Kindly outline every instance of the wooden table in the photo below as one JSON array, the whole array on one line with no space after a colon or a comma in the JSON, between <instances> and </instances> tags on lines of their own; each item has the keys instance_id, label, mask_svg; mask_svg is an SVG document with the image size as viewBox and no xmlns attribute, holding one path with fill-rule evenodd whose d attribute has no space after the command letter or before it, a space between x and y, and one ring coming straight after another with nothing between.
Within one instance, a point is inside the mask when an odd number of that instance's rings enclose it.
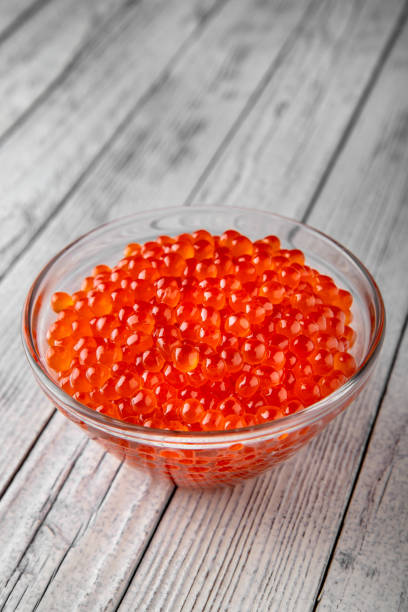
<instances>
[{"instance_id":1,"label":"wooden table","mask_svg":"<svg viewBox=\"0 0 408 612\"><path fill-rule=\"evenodd\" d=\"M0 378L1 423L0 432L0 605L6 610L77 611L115 610L344 611L408 611L407 478L408 227L408 43L407 4L402 0L51 0L0 0L0 276L1 327ZM20 314L24 297L39 268L62 246L94 226L134 211L166 205L194 206L197 202L263 208L300 219L332 235L355 253L370 268L384 293L388 318L386 340L377 371L361 397L317 439L282 467L235 487L196 493L163 485L120 464L55 411L37 387L25 361L19 336Z\"/></svg>"}]
</instances>

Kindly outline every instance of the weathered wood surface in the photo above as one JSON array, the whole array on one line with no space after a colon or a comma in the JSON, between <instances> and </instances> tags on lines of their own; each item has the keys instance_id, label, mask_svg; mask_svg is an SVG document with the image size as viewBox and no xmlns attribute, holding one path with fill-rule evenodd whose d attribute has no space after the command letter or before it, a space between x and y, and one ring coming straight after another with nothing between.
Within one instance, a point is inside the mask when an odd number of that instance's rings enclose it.
<instances>
[{"instance_id":1,"label":"weathered wood surface","mask_svg":"<svg viewBox=\"0 0 408 612\"><path fill-rule=\"evenodd\" d=\"M75 609L88 610L112 608L120 596L145 546L146 541L157 520L157 510L164 506L171 492L172 486L153 483L149 477L123 467L119 461L89 442L79 431L72 435L72 427L64 418L54 419L47 429L48 436L42 437L2 500L2 521L0 525L1 559L2 567L16 568L2 585L0 604L9 608L34 609L41 603L40 609L49 610L70 609L71 603L75 603ZM58 596L51 606L42 599L50 584L57 578L62 564L81 588L75 589L72 580L64 581L58 586ZM10 537L17 528L20 547L16 545L16 538ZM83 565L79 570L78 561L79 557Z\"/></svg>"},{"instance_id":2,"label":"weathered wood surface","mask_svg":"<svg viewBox=\"0 0 408 612\"><path fill-rule=\"evenodd\" d=\"M34 109L75 69L94 41L107 27L109 19L120 10L124 11L125 0L86 0L72 0L68 3L64 0L55 0L36 13L7 42L3 42L0 55L0 98L2 102L2 111L0 117L0 144ZM15 5L13 0L9 5Z\"/></svg>"},{"instance_id":3,"label":"weathered wood surface","mask_svg":"<svg viewBox=\"0 0 408 612\"><path fill-rule=\"evenodd\" d=\"M372 610L375 594L358 563L339 574L337 558L345 550L360 560L353 547L368 541L367 555L381 554L380 522L368 519L357 537L354 517L363 513L371 474L387 463L386 444L376 452L365 448L378 406L377 433L385 403L379 404L402 328L408 300L397 258L406 256L407 134L407 33L400 33L403 2L299 2L242 2L227 3L152 3L142 27L133 11L147 11L145 3L128 6L130 25L122 25L77 69L48 93L0 147L0 181L5 177L12 215L2 228L10 243L4 250L5 262L20 257L0 284L2 341L7 349L0 357L2 424L0 432L1 485L4 495L0 503L0 605L7 609L74 610L159 609L312 610L321 590L321 608ZM307 219L347 244L371 266L389 299L390 327L380 369L361 400L291 463L251 483L211 493L188 493L150 481L148 476L126 469L53 411L31 380L18 344L16 315L34 273L63 244L99 222L142 208L149 205L209 202L263 207ZM149 52L138 67L147 94L140 104L133 98L118 122L97 99L107 83L92 93L91 73L115 75L109 105L121 102L129 84L109 59L131 51L136 56L152 36ZM75 130L64 117L67 96L77 92L79 125ZM171 35L184 36L169 63L169 39L162 42L167 18ZM390 527L397 559L404 556L404 542L398 542L398 522ZM20 176L30 166L26 187L9 181L8 171ZM131 50L126 45L139 26L141 36ZM384 587L383 599L393 605L398 599ZM403 486L392 488L402 508ZM388 583L386 563L380 567L382 584ZM403 581L394 583L404 606ZM52 135L64 122L62 143ZM348 524L348 501L353 492L352 513ZM364 591L366 599L355 600L357 588ZM91 136L92 150L82 151ZM75 166L61 176L67 162Z\"/></svg>"},{"instance_id":4,"label":"weathered wood surface","mask_svg":"<svg viewBox=\"0 0 408 612\"><path fill-rule=\"evenodd\" d=\"M12 447L15 461L25 454L34 434L39 432L51 415L51 408L32 411L27 416L27 406L33 406L41 395L33 383L28 397L22 381L26 378L26 370L16 371L10 367L13 354L19 360L21 348L17 333L19 323L16 319L15 312L22 302L26 291L33 277L33 270L39 269L60 246L78 235L78 226L81 233L99 223L142 207L142 202L136 203L131 190L134 186L135 168L131 171L132 183L127 175L128 164L124 164L124 158L120 156L120 149L109 149L94 169L55 215L43 232L40 239L31 244L13 270L0 285L0 295L5 304L2 328L9 351L7 355L0 356L1 372L10 372L4 384L3 392L6 399L10 393L21 393L16 407L5 403L10 429L1 434L3 443L0 447L0 459L10 456ZM210 31L208 37L202 36L193 43L192 61L184 60L183 83L186 88L196 83L198 101L202 94L200 71L204 68L201 64L204 49L213 47L217 49L208 79L217 82L217 76L222 69L216 102L223 96L222 79L231 80L227 69L234 60L234 52L242 37L238 25L247 28L252 23L248 16L249 9L252 5L252 0L244 0L241 4L246 10L237 11L237 4L231 5L231 12L219 14L221 25ZM175 88L175 106L180 114L172 133L170 144L182 149L192 138L187 128L194 122L185 108L179 109L179 99ZM185 198L191 186L185 181L185 168L173 163L163 174L163 182L170 175L175 176L180 186L180 199ZM156 138L161 135L160 117L169 101L167 89L158 106L154 105L155 121L159 123ZM215 129L204 141L200 150L201 165L205 166L208 156L208 148L214 140ZM261 61L256 42L258 38L254 37L254 60L246 67L249 75ZM264 27L265 14L260 18L254 15L254 24L258 23L257 34L262 30L269 39L271 31ZM119 189L115 190L116 184L129 187L128 198L118 206ZM225 113L239 113L246 98L239 105L233 96L230 108L226 108ZM162 148L155 146L151 153L153 170L158 157L162 165ZM16 466L9 461L8 468L0 476L1 486L5 483ZM9 436L15 423L18 419L20 435L18 442ZM105 183L103 177L110 175L115 167L117 181ZM238 80L237 96L241 91L240 87L247 91L247 82ZM224 119L224 135L228 128L227 115ZM275 21L273 12L269 19L269 27ZM212 100L214 93L210 97L213 110L218 107ZM149 157L146 151L143 163L148 164ZM178 127L180 123L186 127L186 134ZM156 187L160 180L158 175L152 185ZM225 55L218 50L221 45L225 48ZM125 184L121 183L122 175L128 180ZM133 136L130 125L126 132ZM149 200L149 206L154 206L154 200ZM177 130L181 130L180 136L176 138ZM149 118L150 129L154 122ZM219 127L217 114L214 119ZM16 277L20 281L16 287ZM20 446L20 454L15 446ZM129 156L126 149L125 159ZM303 14L303 7L298 18ZM229 39L230 45L224 42ZM123 167L123 172L117 171Z\"/></svg>"},{"instance_id":5,"label":"weathered wood surface","mask_svg":"<svg viewBox=\"0 0 408 612\"><path fill-rule=\"evenodd\" d=\"M365 261L378 279L385 296L389 320L388 332L381 363L370 385L358 400L308 448L273 473L234 490L204 493L200 496L180 490L175 493L123 601L124 609L137 609L143 604L148 609L171 609L175 603L188 610L308 610L313 608L354 484L354 479L364 455L365 445L385 388L389 369L408 310L408 290L403 281L405 268L399 264L408 260L407 230L408 224L406 201L408 187L403 169L408 166L407 133L408 90L405 84L408 78L408 29L405 28L375 87L369 100L325 187L306 220L342 241ZM393 567L382 566L384 584L390 571L398 576L390 584L401 584L405 573L406 539L397 536L407 523L407 510L389 528L394 534ZM365 600L357 594L361 572L356 578L347 602L333 596L326 609L354 610L399 609L385 606L376 608L375 591L364 590ZM351 535L362 540L370 534L376 540L375 554L382 556L381 533L366 533L361 523ZM226 182L235 170L227 149L225 156L229 166L224 177ZM395 601L395 594L385 591L382 597L391 604ZM378 471L388 456L375 456ZM407 503L401 486L398 502L400 507ZM366 498L359 512L370 511ZM359 606L353 607L353 595L358 598ZM253 170L253 183L257 184L257 170Z\"/></svg>"},{"instance_id":6,"label":"weathered wood surface","mask_svg":"<svg viewBox=\"0 0 408 612\"><path fill-rule=\"evenodd\" d=\"M126 10L118 11L115 18L110 20L77 59L75 67L48 96L45 101L33 110L17 131L13 131L0 149L0 190L8 196L2 202L1 217L3 228L0 245L0 275L5 273L26 244L37 236L52 214L62 205L109 144L116 132L125 129L128 119L166 76L178 54L189 46L202 29L208 26L212 16L226 0L207 2L200 8L200 3L185 3L174 0L153 0L149 2L125 3Z\"/></svg>"},{"instance_id":7,"label":"weathered wood surface","mask_svg":"<svg viewBox=\"0 0 408 612\"><path fill-rule=\"evenodd\" d=\"M408 494L408 438L407 407L408 385L407 373L408 355L408 335L405 324L405 332L398 350L392 372L361 472L359 477L327 577L324 583L318 607L319 612L334 610L340 603L343 610L365 610L369 601L371 611L378 612L385 610L405 610L408 603L408 538L407 534L408 516L407 506Z\"/></svg>"}]
</instances>

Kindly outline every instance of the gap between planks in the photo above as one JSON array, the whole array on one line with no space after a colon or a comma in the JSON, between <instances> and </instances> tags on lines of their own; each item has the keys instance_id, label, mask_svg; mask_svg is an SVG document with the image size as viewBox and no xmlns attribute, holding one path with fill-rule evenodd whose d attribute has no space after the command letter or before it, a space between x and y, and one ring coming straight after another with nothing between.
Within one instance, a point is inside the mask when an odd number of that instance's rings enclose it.
<instances>
[{"instance_id":1,"label":"gap between planks","mask_svg":"<svg viewBox=\"0 0 408 612\"><path fill-rule=\"evenodd\" d=\"M1 85L0 96L5 98L0 119L0 148L4 146L11 137L69 76L91 50L97 40L109 31L109 25L113 22L118 21L122 13L126 12L126 0L89 0L85 3L81 0L55 0L46 6L45 10L36 15L27 26L18 32L2 51L0 81Z\"/></svg>"},{"instance_id":2,"label":"gap between planks","mask_svg":"<svg viewBox=\"0 0 408 612\"><path fill-rule=\"evenodd\" d=\"M0 148L0 166L1 188L8 195L3 204L3 232L0 267L3 278L9 274L27 247L27 242L40 225L43 230L49 213L66 201L100 157L122 131L132 116L147 99L146 92L151 94L165 82L174 65L230 0L208 0L204 8L196 3L186 4L177 0L153 0L149 3L139 2L128 4L126 12L118 11L115 18L107 22L103 37L94 37L91 44L72 73L68 72L59 84L7 140L7 147ZM135 35L145 57L144 62L137 62L139 47L134 45ZM41 176L33 170L32 157L41 168ZM154 43L157 39L163 40L159 47Z\"/></svg>"},{"instance_id":3,"label":"gap between planks","mask_svg":"<svg viewBox=\"0 0 408 612\"><path fill-rule=\"evenodd\" d=\"M334 605L345 611L370 607L370 612L382 612L386 610L406 610L408 590L407 576L408 558L408 544L406 528L408 521L407 499L408 495L408 418L406 397L408 390L406 372L408 356L408 335L405 323L405 335L399 348L399 353L382 410L376 423L366 462L360 475L360 481L352 499L341 536L319 600L318 610L330 612Z\"/></svg>"},{"instance_id":4,"label":"gap between planks","mask_svg":"<svg viewBox=\"0 0 408 612\"><path fill-rule=\"evenodd\" d=\"M358 466L350 489L348 498L345 504L337 533L325 568L321 580L312 609L314 612L318 609L327 577L332 567L332 565L343 531L347 515L359 481L367 456L368 450L371 444L382 406L387 394L388 390L397 361L400 355L401 347L404 341L408 325L408 312L407 312L392 358L390 365L386 374L384 387L380 396L371 426L371 428L365 441Z\"/></svg>"},{"instance_id":5,"label":"gap between planks","mask_svg":"<svg viewBox=\"0 0 408 612\"><path fill-rule=\"evenodd\" d=\"M404 7L383 49L363 91L357 102L354 110L339 139L338 145L334 148L333 153L328 162L305 210L300 219L301 223L306 223L333 169L359 118L367 100L394 46L406 23L408 15L408 1ZM302 22L290 38L286 41L277 57L253 93L237 119L233 124L223 141L219 146L183 203L184 206L192 206L196 196L225 152L244 121L262 95L302 29ZM313 4L308 8L313 8Z\"/></svg>"},{"instance_id":6,"label":"gap between planks","mask_svg":"<svg viewBox=\"0 0 408 612\"><path fill-rule=\"evenodd\" d=\"M320 181L318 183L316 189L312 195L309 204L300 220L305 224L310 216L316 203L329 179L331 173L360 117L366 103L391 53L407 22L408 16L408 3L407 1L395 26L382 52L366 86L363 91L361 96L357 103L354 113L351 115L350 120L346 127L332 156L329 161Z\"/></svg>"}]
</instances>

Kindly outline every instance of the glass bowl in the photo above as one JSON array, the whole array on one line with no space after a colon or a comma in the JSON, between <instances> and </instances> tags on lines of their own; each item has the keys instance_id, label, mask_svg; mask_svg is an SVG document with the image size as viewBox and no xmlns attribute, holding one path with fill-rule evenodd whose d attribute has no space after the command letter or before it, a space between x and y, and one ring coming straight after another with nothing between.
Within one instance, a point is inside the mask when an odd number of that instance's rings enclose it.
<instances>
[{"instance_id":1,"label":"glass bowl","mask_svg":"<svg viewBox=\"0 0 408 612\"><path fill-rule=\"evenodd\" d=\"M354 399L364 386L377 359L383 339L385 318L383 301L377 285L368 271L357 258L331 238L299 222L268 212L232 207L206 207L167 208L133 215L108 223L81 237L59 253L44 267L28 292L23 311L22 334L26 354L40 387L62 413L84 429L87 435L136 468L152 471L156 476L169 479L180 486L215 486L234 483L258 475L291 456L316 435ZM58 387L47 368L45 354L47 349L46 331L55 316L50 307L50 297L56 291L75 291L96 264L115 264L120 258L127 243L153 240L162 234L173 235L194 231L201 227L217 235L228 229L237 229L254 240L273 233L280 237L283 248L300 249L304 252L307 264L332 277L337 284L353 294L353 326L358 336L353 352L358 368L354 376L334 392L320 401L296 413L268 423L235 430L211 432L179 432L145 428L110 418L79 403Z\"/></svg>"}]
</instances>

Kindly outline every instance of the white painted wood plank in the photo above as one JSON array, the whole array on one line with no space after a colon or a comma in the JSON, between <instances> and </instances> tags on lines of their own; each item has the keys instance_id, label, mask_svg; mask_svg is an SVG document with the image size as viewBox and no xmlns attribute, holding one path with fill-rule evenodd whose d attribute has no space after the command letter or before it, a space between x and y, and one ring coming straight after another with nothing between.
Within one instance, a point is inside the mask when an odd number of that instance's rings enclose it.
<instances>
[{"instance_id":1,"label":"white painted wood plank","mask_svg":"<svg viewBox=\"0 0 408 612\"><path fill-rule=\"evenodd\" d=\"M408 385L407 373L408 357L408 334L406 330L392 375L364 462L328 575L324 584L317 610L321 612L335 609L341 611L357 610L375 612L405 610L408 604L408 539L407 535L408 517L407 503L408 497L408 414L407 407Z\"/></svg>"},{"instance_id":2,"label":"white painted wood plank","mask_svg":"<svg viewBox=\"0 0 408 612\"><path fill-rule=\"evenodd\" d=\"M140 209L182 204L194 188L198 177L205 169L209 159L242 121L255 98L261 93L264 81L268 81L288 49L297 44L298 35L307 7L295 0L276 0L272 3L235 0L232 6L227 5L212 25L173 67L168 79L160 85L112 144L107 154L103 157L70 200L69 205L73 214L83 221L82 227L87 227L88 216L83 217L82 204L85 200L90 207L91 226Z\"/></svg>"},{"instance_id":3,"label":"white painted wood plank","mask_svg":"<svg viewBox=\"0 0 408 612\"><path fill-rule=\"evenodd\" d=\"M169 177L179 190L179 195L172 203L183 201L193 187L198 174L227 133L229 128L250 96L249 79L255 87L295 25L301 18L305 7L287 12L286 31L282 29L283 21L277 22L275 13L268 4L260 3L260 14L253 10L249 19L249 10L253 5L253 0L242 0L226 7L217 17L212 27L198 39L174 67L174 84L170 90L164 86L158 90L157 99L150 100L147 108L151 109L151 115L143 113L145 120L144 137L136 138L135 129L143 130L137 115L134 119L137 129L130 123L123 135L97 166L89 177L55 217L38 240L27 251L8 277L0 285L0 299L5 305L0 325L4 345L8 347L7 354L0 355L0 373L4 373L3 396L3 414L7 415L10 430L0 431L0 458L13 456L13 460L7 462L8 468L0 474L0 489L50 414L51 407L27 412L27 406L35 405L39 394L26 368L16 368L12 364L21 363L21 351L17 333L19 323L15 313L23 302L25 293L38 271L56 251L80 234L105 221L128 213L157 205L153 191L166 193ZM242 60L235 80L231 78L229 68L236 67L236 50L245 39L249 54ZM191 152L181 164L170 163L169 159L190 146ZM145 191L146 198L138 199L133 194L134 185ZM222 103L225 88L234 88L235 95ZM273 47L268 47L273 23L276 27ZM20 430L17 442L9 437L15 426ZM214 49L204 63L203 58L205 49ZM132 157L132 147L137 152L139 163L144 163L138 170L138 160ZM223 106L222 131L219 116L219 103ZM193 130L193 126L200 122L204 125L201 130ZM31 381L30 392L26 390L27 375ZM146 138L157 145L147 147ZM147 188L151 189L151 198L147 197ZM247 37L242 36L244 29L248 32ZM168 117L166 125L161 115ZM13 405L8 401L13 397Z\"/></svg>"},{"instance_id":4,"label":"white painted wood plank","mask_svg":"<svg viewBox=\"0 0 408 612\"><path fill-rule=\"evenodd\" d=\"M54 0L39 11L7 41L3 43L0 55L0 100L2 100L0 118L0 142L5 133L22 115L27 113L32 105L36 104L72 71L91 45L94 37L98 35L115 12L125 4L125 0L69 0Z\"/></svg>"},{"instance_id":5,"label":"white painted wood plank","mask_svg":"<svg viewBox=\"0 0 408 612\"><path fill-rule=\"evenodd\" d=\"M21 278L28 278L28 263L31 259L31 265L34 267L38 265L41 258L48 256L46 249L50 250L57 248L57 243L59 243L67 237L66 232L73 232L76 230L74 223L78 223L79 215L73 218L73 211L76 208L68 209L68 213L57 217L50 227L50 231L47 230L42 237L47 245L39 254L35 248L31 249L16 267L15 272L21 283ZM78 568L78 564L81 560L81 554L75 554L76 549L74 548L68 551L66 559L69 559L69 566L63 562L56 578L62 582L65 580L65 586L69 590L73 574L72 567ZM58 600L59 592L52 584L45 596L41 605L47 606ZM42 551L47 550L47 545L46 540L43 535L37 542L38 551ZM91 529L89 533L89 542L96 537L96 542L101 537L101 533L96 533ZM86 223L92 223L92 213L84 213ZM59 520L65 520L66 513L60 510L58 514ZM11 395L13 387L9 385L6 391ZM30 399L35 401L38 397L38 394L33 394ZM107 198L106 202L109 202L110 192L104 196ZM84 592L81 592L83 595L86 589L84 584L82 585ZM100 197L100 201L104 201L101 192ZM30 568L35 567L35 563L31 563ZM14 289L13 283L7 286ZM127 550L130 555L130 544ZM79 596L79 592L75 589L75 593ZM64 223L68 226L64 230ZM83 197L87 194L84 190ZM14 381L14 392L16 390ZM95 200L95 204L100 202ZM74 588L78 588L77 583ZM105 585L109 590L109 585ZM47 432L43 433L46 437ZM162 507L159 503L158 508ZM103 562L102 557L99 561ZM73 472L76 469L74 465ZM88 567L88 561L85 566ZM118 483L120 476L118 475ZM17 286L15 291L18 291ZM35 416L38 416L38 411ZM353 108L351 104L350 109ZM61 232L59 235L57 231ZM8 293L4 295L10 295ZM102 592L99 594L102 596ZM46 607L42 609L48 609ZM72 595L72 590L70 594Z\"/></svg>"},{"instance_id":6,"label":"white painted wood plank","mask_svg":"<svg viewBox=\"0 0 408 612\"><path fill-rule=\"evenodd\" d=\"M208 203L266 208L299 218L303 217L305 202L310 200L350 120L350 107L354 109L368 84L379 57L378 50L384 48L395 24L395 18L403 7L403 3L351 2L319 2L305 23L297 45L287 50L285 61L280 64L267 85L262 96L252 110L241 129L233 137L232 142L205 172L192 197L193 204ZM210 172L211 180L205 180Z\"/></svg>"},{"instance_id":7,"label":"white painted wood plank","mask_svg":"<svg viewBox=\"0 0 408 612\"><path fill-rule=\"evenodd\" d=\"M408 224L406 168L408 164L407 131L408 92L405 86L408 70L407 61L408 29L405 28L368 102L358 123L310 217L310 222L334 235L361 256L378 278L386 299L389 321L387 337L379 368L362 396L320 436L289 463L255 481L228 492L220 491L198 494L177 490L154 536L123 601L123 610L138 608L142 602L146 609L219 610L279 610L304 612L313 608L320 584L342 517L387 378L388 370L408 309L408 293L401 261L408 260L407 230ZM381 585L386 585L393 568L382 564ZM398 540L400 523L386 525ZM393 603L394 595L384 586L383 600ZM208 192L219 187L210 174L207 180ZM368 594L370 577L366 577L366 583L353 586ZM363 610L375 610L375 601L371 598ZM372 557L382 553L373 542ZM256 206L269 206L267 197ZM257 184L257 174L254 170L253 183ZM344 610L359 609L345 606Z\"/></svg>"},{"instance_id":8,"label":"white painted wood plank","mask_svg":"<svg viewBox=\"0 0 408 612\"><path fill-rule=\"evenodd\" d=\"M108 525L112 506L103 514L104 528L99 529L86 517L82 519L86 526L80 538L75 538L78 522L74 521L74 531L65 506L59 504L59 496L55 506L54 536L50 537L48 528L42 526L42 516L36 503L34 511L39 521L34 528L30 521L31 532L37 532L31 544L24 532L16 535L9 544L14 554L7 553L10 563L3 562L3 579L13 586L11 593L7 591L8 600L30 608L41 599L41 590L46 591L39 609L62 609L64 597L68 608L75 592L75 602L81 602L85 610L90 605L100 607L106 599L119 597L120 589L118 585L126 586L126 567L133 567L137 559L134 539L127 539L127 531L122 522L126 515L126 501L115 500L119 524ZM225 69L234 64L237 44L243 42L239 27L252 28L252 35L247 37L249 50L247 60L242 62L242 68L255 85L271 62L271 47L265 47L270 34L268 26L276 22L268 7L264 16L254 13L248 20L248 8L254 4L245 1L219 16L209 35L199 39L183 61L184 69L178 72L179 85L182 78L185 88L189 87L205 109L209 83L219 80L218 96L223 96L223 78L235 91L237 96L230 98L230 106L223 111L238 115L250 92L246 78L235 82ZM74 205L55 219L42 237L40 257L45 258L61 245L61 238L78 231L78 214L88 224L94 223L93 215L98 213L97 206L88 212ZM157 485L157 497L151 498L152 492L143 487L143 498L137 502L147 527L142 530L143 522L137 518L134 506L135 524L145 542L166 500L168 486ZM14 274L25 273L27 279L32 268L39 265L39 260L32 261L33 253L38 253L38 242L15 267ZM194 78L205 48L214 46L215 51L205 80ZM120 557L117 561L114 580L109 578L112 571L112 556L106 541L116 538L113 528L119 538ZM81 477L81 457L75 464L61 494ZM18 486L20 475L32 470L32 452L9 490L8 495ZM289 32L304 11L303 5L298 11L287 12L287 26ZM46 401L38 400L39 392L35 390L25 406L38 403L47 416ZM201 166L208 161L208 138L200 149ZM88 517L95 511L92 496L84 499L84 505L88 504ZM47 427L38 444L44 444L54 433ZM127 476L119 473L115 482L118 486L125 486ZM32 424L41 424L40 410L32 415ZM21 503L18 494L7 508L8 514L12 514L11 505ZM56 478L52 464L47 480L49 484ZM108 212L110 200L107 194L101 201ZM14 281L10 275L2 284L14 287ZM215 94L211 93L208 104L216 108ZM280 38L276 37L275 45L281 44L287 35L284 31ZM23 426L28 414L23 408L20 421ZM108 472L104 486L109 490L111 479ZM5 394L11 394L11 386L5 381ZM25 370L21 382L17 384L17 393L27 375ZM20 554L22 558L17 568L13 565ZM22 511L24 517L25 500L21 499ZM30 492L36 489L34 481L29 487ZM182 170L175 166L173 171L179 172L181 177ZM269 23L265 22L265 14L269 14ZM96 548L98 552L98 560L94 560ZM89 564L96 566L89 572ZM177 110L183 115L183 107ZM188 143L188 131L184 136ZM54 574L61 561L58 573ZM70 546L74 538L75 546Z\"/></svg>"},{"instance_id":9,"label":"white painted wood plank","mask_svg":"<svg viewBox=\"0 0 408 612\"><path fill-rule=\"evenodd\" d=\"M121 465L120 461L89 441L63 417L57 413L48 426L47 435L42 437L0 503L0 565L2 578L0 584L0 608L25 610L42 609L49 611L114 609L114 601L119 598L144 547L146 539L157 519L157 509L164 505L172 489L172 485L154 482L149 475ZM71 580L58 583L58 600L46 604L41 600L50 580L58 578L58 569L61 563L69 567ZM77 559L82 559L82 568L78 567Z\"/></svg>"},{"instance_id":10,"label":"white painted wood plank","mask_svg":"<svg viewBox=\"0 0 408 612\"><path fill-rule=\"evenodd\" d=\"M197 0L187 3L177 0L151 0L147 2L127 3L127 10L121 11L91 43L67 77L30 116L0 147L0 192L2 196L0 218L2 231L0 235L0 274L4 273L13 259L35 234L48 216L61 204L110 140L149 91L162 79L177 52L181 53L193 34L198 33L217 6L221 6L225 0L211 0L203 5Z\"/></svg>"},{"instance_id":11,"label":"white painted wood plank","mask_svg":"<svg viewBox=\"0 0 408 612\"><path fill-rule=\"evenodd\" d=\"M184 64L180 64L173 77L161 87L132 121L73 199L78 210L83 200L92 203L95 223L124 214L136 207L176 205L180 203L230 204L262 207L295 216L301 216L325 169L372 74L380 55L393 31L403 1L396 0L386 6L381 2L319 2L311 4L301 25L285 44L277 60L264 75L248 104L244 106L255 81L253 74L263 60L262 55L247 57L248 62L239 60L252 34L252 28L245 25L237 33L240 42L218 74L213 75L211 57L216 61L219 52L217 48L208 51L205 57L193 57L197 70L190 87L183 76ZM282 25L283 15L272 13L278 22L275 36L270 35L272 25L264 9L264 25L268 38L262 39L266 54L273 41L277 48L285 29ZM215 144L218 148L208 167L199 153L206 147L211 152ZM236 93L228 75L236 72L244 93ZM242 112L235 117L230 111L235 99ZM204 109L201 100L200 81L206 94ZM295 176L291 169L295 163L302 169ZM211 170L211 181L203 182ZM288 12L291 4L283 3Z\"/></svg>"},{"instance_id":12,"label":"white painted wood plank","mask_svg":"<svg viewBox=\"0 0 408 612\"><path fill-rule=\"evenodd\" d=\"M39 516L45 517L66 480L69 473L87 442L78 430L73 436L69 422L62 423L53 418L49 426L50 437L45 441L41 441L30 455L30 464L26 463L24 472L21 472L16 482L16 486L8 491L1 501L2 511L2 518L0 522L1 564L3 573L8 563L13 568L18 565L22 553L35 533L38 523ZM11 584L6 585L5 572L1 583L2 603L3 605L14 582L18 581L18 571L14 575L14 581L10 571ZM11 536L19 531L19 549ZM35 494L30 484L35 482ZM24 568L24 564L19 570L21 575ZM50 482L49 474L53 475Z\"/></svg>"}]
</instances>

